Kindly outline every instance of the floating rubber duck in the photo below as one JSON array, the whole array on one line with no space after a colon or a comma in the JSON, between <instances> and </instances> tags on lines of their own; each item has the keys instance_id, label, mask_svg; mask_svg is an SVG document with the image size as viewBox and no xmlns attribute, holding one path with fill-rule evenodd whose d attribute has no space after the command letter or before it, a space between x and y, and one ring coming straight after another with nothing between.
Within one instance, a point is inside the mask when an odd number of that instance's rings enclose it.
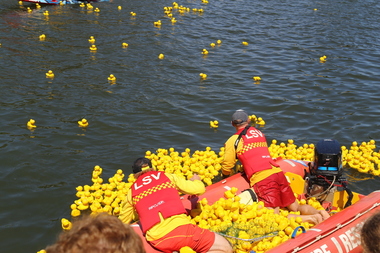
<instances>
[{"instance_id":1,"label":"floating rubber duck","mask_svg":"<svg viewBox=\"0 0 380 253\"><path fill-rule=\"evenodd\" d=\"M161 26L162 22L161 24L161 20L157 20L159 21L154 22L154 26Z\"/></svg>"},{"instance_id":2,"label":"floating rubber duck","mask_svg":"<svg viewBox=\"0 0 380 253\"><path fill-rule=\"evenodd\" d=\"M171 23L173 24L177 22L177 21L174 17L172 18L171 19Z\"/></svg>"},{"instance_id":3,"label":"floating rubber duck","mask_svg":"<svg viewBox=\"0 0 380 253\"><path fill-rule=\"evenodd\" d=\"M315 8L312 10L316 11L319 9Z\"/></svg>"},{"instance_id":4,"label":"floating rubber duck","mask_svg":"<svg viewBox=\"0 0 380 253\"><path fill-rule=\"evenodd\" d=\"M215 43L210 43L211 48L212 47L215 47Z\"/></svg>"},{"instance_id":5,"label":"floating rubber duck","mask_svg":"<svg viewBox=\"0 0 380 253\"><path fill-rule=\"evenodd\" d=\"M89 43L94 44L96 40L95 40L94 36L90 36L90 38L88 40Z\"/></svg>"},{"instance_id":6,"label":"floating rubber duck","mask_svg":"<svg viewBox=\"0 0 380 253\"><path fill-rule=\"evenodd\" d=\"M41 34L39 37L39 38L41 41L46 39L46 35L45 34Z\"/></svg>"},{"instance_id":7,"label":"floating rubber duck","mask_svg":"<svg viewBox=\"0 0 380 253\"><path fill-rule=\"evenodd\" d=\"M216 120L208 122L210 123L210 128L218 128L218 126L219 122Z\"/></svg>"},{"instance_id":8,"label":"floating rubber duck","mask_svg":"<svg viewBox=\"0 0 380 253\"><path fill-rule=\"evenodd\" d=\"M71 216L74 217L80 216L81 212L79 211L81 210L75 209L71 211Z\"/></svg>"},{"instance_id":9,"label":"floating rubber duck","mask_svg":"<svg viewBox=\"0 0 380 253\"><path fill-rule=\"evenodd\" d=\"M221 40L217 40L217 44L219 45L223 43L222 42Z\"/></svg>"},{"instance_id":10,"label":"floating rubber duck","mask_svg":"<svg viewBox=\"0 0 380 253\"><path fill-rule=\"evenodd\" d=\"M265 125L265 121L260 117L258 117L256 123L261 126L264 126Z\"/></svg>"},{"instance_id":11,"label":"floating rubber duck","mask_svg":"<svg viewBox=\"0 0 380 253\"><path fill-rule=\"evenodd\" d=\"M99 8L95 8L94 12L95 11L96 12L100 12L100 9Z\"/></svg>"},{"instance_id":12,"label":"floating rubber duck","mask_svg":"<svg viewBox=\"0 0 380 253\"><path fill-rule=\"evenodd\" d=\"M32 12L32 9L29 7L27 7L27 12L30 13Z\"/></svg>"},{"instance_id":13,"label":"floating rubber duck","mask_svg":"<svg viewBox=\"0 0 380 253\"><path fill-rule=\"evenodd\" d=\"M35 124L35 120L34 119L30 119L27 123L27 128L31 130L36 128L37 126Z\"/></svg>"},{"instance_id":14,"label":"floating rubber duck","mask_svg":"<svg viewBox=\"0 0 380 253\"><path fill-rule=\"evenodd\" d=\"M202 3L207 4L208 2L208 0L202 0Z\"/></svg>"},{"instance_id":15,"label":"floating rubber duck","mask_svg":"<svg viewBox=\"0 0 380 253\"><path fill-rule=\"evenodd\" d=\"M82 2L82 4L81 2L79 6L83 8L84 6L85 8L85 4Z\"/></svg>"},{"instance_id":16,"label":"floating rubber duck","mask_svg":"<svg viewBox=\"0 0 380 253\"><path fill-rule=\"evenodd\" d=\"M207 74L203 73L198 74L200 75L201 79L203 79L203 80L207 78Z\"/></svg>"},{"instance_id":17,"label":"floating rubber duck","mask_svg":"<svg viewBox=\"0 0 380 253\"><path fill-rule=\"evenodd\" d=\"M134 12L130 12L131 16L136 16L136 13Z\"/></svg>"},{"instance_id":18,"label":"floating rubber duck","mask_svg":"<svg viewBox=\"0 0 380 253\"><path fill-rule=\"evenodd\" d=\"M198 9L197 8L193 8L192 11L194 12L198 12Z\"/></svg>"},{"instance_id":19,"label":"floating rubber duck","mask_svg":"<svg viewBox=\"0 0 380 253\"><path fill-rule=\"evenodd\" d=\"M49 70L46 74L46 78L52 78L50 79L54 78L55 75L52 70Z\"/></svg>"},{"instance_id":20,"label":"floating rubber duck","mask_svg":"<svg viewBox=\"0 0 380 253\"><path fill-rule=\"evenodd\" d=\"M116 82L116 77L112 74L110 74L109 78L108 76L108 81L112 82Z\"/></svg>"},{"instance_id":21,"label":"floating rubber duck","mask_svg":"<svg viewBox=\"0 0 380 253\"><path fill-rule=\"evenodd\" d=\"M245 46L247 46L249 43L245 41L244 41L241 43Z\"/></svg>"},{"instance_id":22,"label":"floating rubber duck","mask_svg":"<svg viewBox=\"0 0 380 253\"><path fill-rule=\"evenodd\" d=\"M255 81L260 81L261 79L262 78L258 76L254 76L253 79Z\"/></svg>"},{"instance_id":23,"label":"floating rubber duck","mask_svg":"<svg viewBox=\"0 0 380 253\"><path fill-rule=\"evenodd\" d=\"M163 55L165 54L159 54L158 58L162 60L162 58L163 60L165 56Z\"/></svg>"},{"instance_id":24,"label":"floating rubber duck","mask_svg":"<svg viewBox=\"0 0 380 253\"><path fill-rule=\"evenodd\" d=\"M85 128L86 127L90 124L88 122L84 117L82 120L78 121L79 128L80 127Z\"/></svg>"},{"instance_id":25,"label":"floating rubber duck","mask_svg":"<svg viewBox=\"0 0 380 253\"><path fill-rule=\"evenodd\" d=\"M203 55L208 55L209 53L207 49L203 49L202 52Z\"/></svg>"},{"instance_id":26,"label":"floating rubber duck","mask_svg":"<svg viewBox=\"0 0 380 253\"><path fill-rule=\"evenodd\" d=\"M63 219L62 217L61 222L62 229L66 230L70 230L72 227L72 223L68 220L64 218Z\"/></svg>"},{"instance_id":27,"label":"floating rubber duck","mask_svg":"<svg viewBox=\"0 0 380 253\"><path fill-rule=\"evenodd\" d=\"M198 10L199 13L203 13L205 11L202 9L203 8L199 9Z\"/></svg>"},{"instance_id":28,"label":"floating rubber duck","mask_svg":"<svg viewBox=\"0 0 380 253\"><path fill-rule=\"evenodd\" d=\"M19 1L19 5L23 5L23 1Z\"/></svg>"},{"instance_id":29,"label":"floating rubber duck","mask_svg":"<svg viewBox=\"0 0 380 253\"><path fill-rule=\"evenodd\" d=\"M60 1L59 4L60 5L62 6L66 4L62 1Z\"/></svg>"},{"instance_id":30,"label":"floating rubber duck","mask_svg":"<svg viewBox=\"0 0 380 253\"><path fill-rule=\"evenodd\" d=\"M41 4L40 6L37 2L36 4L36 8L39 9L41 8Z\"/></svg>"},{"instance_id":31,"label":"floating rubber duck","mask_svg":"<svg viewBox=\"0 0 380 253\"><path fill-rule=\"evenodd\" d=\"M118 10L122 10L122 6L118 6Z\"/></svg>"},{"instance_id":32,"label":"floating rubber duck","mask_svg":"<svg viewBox=\"0 0 380 253\"><path fill-rule=\"evenodd\" d=\"M89 49L92 51L97 51L97 49L96 45L91 45Z\"/></svg>"},{"instance_id":33,"label":"floating rubber duck","mask_svg":"<svg viewBox=\"0 0 380 253\"><path fill-rule=\"evenodd\" d=\"M49 12L47 10L43 13L45 16L49 16Z\"/></svg>"},{"instance_id":34,"label":"floating rubber duck","mask_svg":"<svg viewBox=\"0 0 380 253\"><path fill-rule=\"evenodd\" d=\"M40 250L36 253L46 253L46 250L44 249Z\"/></svg>"},{"instance_id":35,"label":"floating rubber duck","mask_svg":"<svg viewBox=\"0 0 380 253\"><path fill-rule=\"evenodd\" d=\"M325 56L320 57L320 62L325 62L327 57L328 56L323 55Z\"/></svg>"},{"instance_id":36,"label":"floating rubber duck","mask_svg":"<svg viewBox=\"0 0 380 253\"><path fill-rule=\"evenodd\" d=\"M123 48L126 48L130 45L127 43L123 42L122 45Z\"/></svg>"},{"instance_id":37,"label":"floating rubber duck","mask_svg":"<svg viewBox=\"0 0 380 253\"><path fill-rule=\"evenodd\" d=\"M92 7L91 3L87 3L86 5L87 9L93 9L93 5Z\"/></svg>"}]
</instances>

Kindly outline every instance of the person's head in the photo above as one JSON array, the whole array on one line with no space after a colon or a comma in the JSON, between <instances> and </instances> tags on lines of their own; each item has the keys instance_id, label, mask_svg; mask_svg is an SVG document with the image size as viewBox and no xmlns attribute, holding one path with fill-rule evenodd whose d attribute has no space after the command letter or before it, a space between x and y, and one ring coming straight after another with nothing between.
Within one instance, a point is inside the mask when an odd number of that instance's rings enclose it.
<instances>
[{"instance_id":1,"label":"person's head","mask_svg":"<svg viewBox=\"0 0 380 253\"><path fill-rule=\"evenodd\" d=\"M250 121L248 114L244 111L244 110L240 109L236 111L235 111L232 116L232 120L231 122L234 127L239 127L247 125Z\"/></svg>"},{"instance_id":2,"label":"person's head","mask_svg":"<svg viewBox=\"0 0 380 253\"><path fill-rule=\"evenodd\" d=\"M145 172L153 170L152 167L151 161L147 158L143 157L139 157L141 158L136 159L133 164L132 167L134 175L135 173L135 178L136 178L142 173L140 172Z\"/></svg>"},{"instance_id":3,"label":"person's head","mask_svg":"<svg viewBox=\"0 0 380 253\"><path fill-rule=\"evenodd\" d=\"M47 253L116 253L145 253L145 251L142 240L138 234L129 225L125 224L115 216L104 213L102 213L96 216L85 216L82 218L73 222L73 226L69 231L65 231L61 233L56 243L46 248Z\"/></svg>"},{"instance_id":4,"label":"person's head","mask_svg":"<svg viewBox=\"0 0 380 253\"><path fill-rule=\"evenodd\" d=\"M369 217L365 222L361 230L361 244L365 253L380 253L380 211L378 211L378 212Z\"/></svg>"}]
</instances>

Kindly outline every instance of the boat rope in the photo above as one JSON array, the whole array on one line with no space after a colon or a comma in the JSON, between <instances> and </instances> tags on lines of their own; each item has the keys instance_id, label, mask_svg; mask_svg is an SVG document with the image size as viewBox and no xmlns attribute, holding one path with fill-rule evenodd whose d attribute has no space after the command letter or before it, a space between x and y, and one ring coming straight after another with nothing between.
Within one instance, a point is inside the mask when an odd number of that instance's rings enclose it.
<instances>
[{"instance_id":1,"label":"boat rope","mask_svg":"<svg viewBox=\"0 0 380 253\"><path fill-rule=\"evenodd\" d=\"M246 239L240 238L232 236L231 236L221 233L213 231L211 231L224 237L226 237L232 239L245 241L249 242L253 242L261 240L267 238L276 236L279 233L277 232L273 232L270 234L264 236L256 237L258 238Z\"/></svg>"},{"instance_id":2,"label":"boat rope","mask_svg":"<svg viewBox=\"0 0 380 253\"><path fill-rule=\"evenodd\" d=\"M305 245L304 246L295 248L292 252L293 253L298 252L306 248L320 240L328 236L342 228L348 225L360 217L369 212L380 205L380 203L374 203L372 207L361 213L355 214L357 215L350 220L343 224L338 224L337 223L336 228L325 234L316 236L316 238L312 241Z\"/></svg>"}]
</instances>

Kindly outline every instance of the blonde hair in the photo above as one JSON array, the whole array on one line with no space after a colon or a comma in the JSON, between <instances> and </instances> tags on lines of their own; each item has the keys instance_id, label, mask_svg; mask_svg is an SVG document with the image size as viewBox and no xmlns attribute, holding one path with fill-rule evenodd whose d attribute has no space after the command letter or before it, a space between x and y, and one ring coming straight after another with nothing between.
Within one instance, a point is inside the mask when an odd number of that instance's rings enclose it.
<instances>
[{"instance_id":1,"label":"blonde hair","mask_svg":"<svg viewBox=\"0 0 380 253\"><path fill-rule=\"evenodd\" d=\"M145 253L142 240L138 234L128 225L123 223L116 217L106 213L102 213L95 216L86 216L74 222L71 230L61 233L56 243L46 248L47 253L116 253Z\"/></svg>"}]
</instances>

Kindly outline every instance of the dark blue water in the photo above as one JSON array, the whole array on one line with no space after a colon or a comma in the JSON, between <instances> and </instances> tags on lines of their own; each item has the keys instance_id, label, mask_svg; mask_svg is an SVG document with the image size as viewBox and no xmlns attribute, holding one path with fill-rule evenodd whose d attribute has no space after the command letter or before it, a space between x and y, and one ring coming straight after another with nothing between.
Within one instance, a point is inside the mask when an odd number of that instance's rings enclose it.
<instances>
[{"instance_id":1,"label":"dark blue water","mask_svg":"<svg viewBox=\"0 0 380 253\"><path fill-rule=\"evenodd\" d=\"M204 12L173 13L178 22L173 25L164 14L163 6L172 6L172 1L129 1L117 0L93 5L101 10L97 13L75 5L57 6L44 6L37 10L34 4L19 5L18 1L4 0L0 2L0 74L1 78L0 109L1 208L0 217L0 233L2 252L35 252L53 242L60 231L61 217L71 218L69 205L75 200L75 186L89 184L93 166L101 165L105 179L112 176L118 168L129 174L132 161L149 150L173 147L178 150L203 150L208 146L217 151L233 131L229 121L234 110L241 108L264 119L267 124L262 128L269 141L275 139L281 141L294 140L295 144L314 143L323 138L334 138L347 147L354 141L380 141L379 123L380 47L380 4L376 1L254 1L242 0L231 1L215 0L203 5L199 0L179 1L178 4L191 8L203 8ZM353 190L366 194L379 188L379 178L347 169L345 173ZM85 117L91 125L86 129L78 128L77 121ZM90 52L88 39L94 35L98 51ZM26 124L30 118L36 119L36 131L27 130ZM218 120L220 125L217 131L209 128L209 120ZM45 73L51 69L56 74L53 80L45 78ZM111 73L117 77L117 84L110 84L107 79ZM222 39L222 44L212 48L210 44ZM163 21L160 29L152 24L158 20ZM198 73L207 73L207 80L201 80ZM210 52L205 58L201 53L205 47ZM252 76L259 76L263 79L258 83L253 80ZM321 63L319 57L327 55L326 62ZM41 34L47 35L44 41L38 40ZM129 43L129 48L122 48L122 42ZM166 55L163 60L157 59L160 53ZM33 9L30 14L25 9L29 6ZM130 16L130 11L137 12L135 17ZM242 45L242 41L248 41L248 46ZM42 15L47 10L50 16Z\"/></svg>"}]
</instances>

